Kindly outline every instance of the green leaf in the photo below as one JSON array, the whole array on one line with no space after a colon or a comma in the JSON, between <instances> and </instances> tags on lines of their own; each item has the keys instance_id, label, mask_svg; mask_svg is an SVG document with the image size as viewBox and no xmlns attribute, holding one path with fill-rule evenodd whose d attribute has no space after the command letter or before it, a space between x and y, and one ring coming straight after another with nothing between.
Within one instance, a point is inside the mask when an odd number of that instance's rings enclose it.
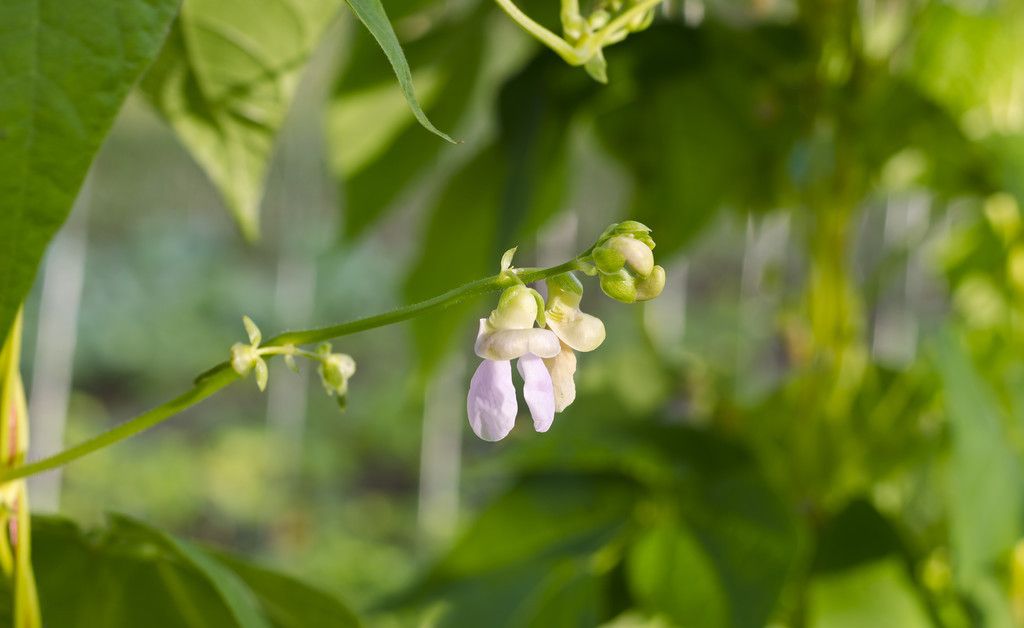
<instances>
[{"instance_id":1,"label":"green leaf","mask_svg":"<svg viewBox=\"0 0 1024 628\"><path fill-rule=\"evenodd\" d=\"M728 603L714 566L699 542L686 528L670 524L661 524L649 530L630 550L628 569L631 591L641 607L672 619L679 625L688 625L708 628L728 625Z\"/></svg>"},{"instance_id":2,"label":"green leaf","mask_svg":"<svg viewBox=\"0 0 1024 628\"><path fill-rule=\"evenodd\" d=\"M157 52L177 6L177 0L126 0L114 3L103 0L77 0L71 3L54 0L4 0L0 5L0 153L0 301L0 336L5 336L17 310L31 286L44 249L66 217L93 158L130 89Z\"/></svg>"},{"instance_id":3,"label":"green leaf","mask_svg":"<svg viewBox=\"0 0 1024 628\"><path fill-rule=\"evenodd\" d=\"M267 169L275 137L291 104L301 72L337 8L335 0L187 0L160 56L142 83L146 96L175 132L217 187L246 237L253 240L259 235L259 210Z\"/></svg>"},{"instance_id":4,"label":"green leaf","mask_svg":"<svg viewBox=\"0 0 1024 628\"><path fill-rule=\"evenodd\" d=\"M1021 534L1022 503L1020 469L1004 425L1004 417L994 393L973 364L953 332L948 331L941 336L937 349L936 364L942 379L950 425L951 447L949 478L950 539L957 583L967 592L994 574L1001 560L1006 557Z\"/></svg>"},{"instance_id":5,"label":"green leaf","mask_svg":"<svg viewBox=\"0 0 1024 628\"><path fill-rule=\"evenodd\" d=\"M621 476L596 474L571 476L552 474L522 478L513 488L489 505L445 558L422 581L395 603L414 606L444 601L446 609L438 620L438 627L489 626L500 628L535 626L594 626L611 616L604 594L616 554L608 549L627 533L633 506L638 496L636 484Z\"/></svg>"},{"instance_id":6,"label":"green leaf","mask_svg":"<svg viewBox=\"0 0 1024 628\"><path fill-rule=\"evenodd\" d=\"M432 211L418 260L412 266L405 283L405 291L409 302L419 301L487 274L489 266L494 266L490 272L496 273L501 252L497 231L497 209L500 205L501 160L494 146L482 151L454 175L440 195ZM422 371L428 373L439 364L457 331L470 319L470 313L484 307L480 297L465 300L442 310L418 317L411 322L414 342Z\"/></svg>"},{"instance_id":7,"label":"green leaf","mask_svg":"<svg viewBox=\"0 0 1024 628\"><path fill-rule=\"evenodd\" d=\"M182 628L186 626L261 627L297 628L301 626L350 627L360 623L342 603L289 577L260 568L218 552L211 552L125 517L113 516L109 528L86 532L64 518L36 516L33 520L33 558L46 625L67 628L138 628Z\"/></svg>"},{"instance_id":8,"label":"green leaf","mask_svg":"<svg viewBox=\"0 0 1024 628\"><path fill-rule=\"evenodd\" d=\"M192 544L175 538L165 533L122 516L112 519L112 528L115 535L136 539L141 543L151 543L164 549L181 560L186 565L194 569L208 581L241 628L269 628L270 624L264 616L255 596L238 576L214 559Z\"/></svg>"},{"instance_id":9,"label":"green leaf","mask_svg":"<svg viewBox=\"0 0 1024 628\"><path fill-rule=\"evenodd\" d=\"M858 500L848 505L823 526L818 541L808 593L808 624L813 627L832 628L889 625L911 628L926 628L934 625L921 593L911 576L912 561L892 525L869 502Z\"/></svg>"},{"instance_id":10,"label":"green leaf","mask_svg":"<svg viewBox=\"0 0 1024 628\"><path fill-rule=\"evenodd\" d=\"M333 172L343 183L341 188L345 198L345 233L355 238L375 222L413 180L435 161L445 145L421 131L409 116L401 94L393 89L393 71L371 36L363 30L354 34L348 62L335 87L326 117L326 125ZM484 52L484 11L478 9L460 19L441 24L419 39L406 43L405 49L416 84L420 86L421 102L430 118L443 126L454 128L466 113L479 78Z\"/></svg>"},{"instance_id":11,"label":"green leaf","mask_svg":"<svg viewBox=\"0 0 1024 628\"><path fill-rule=\"evenodd\" d=\"M653 27L642 36L629 39L613 62L612 76L635 76L635 82L613 87L618 105L595 119L598 136L633 178L633 196L628 216L652 227L660 255L674 250L693 238L723 208L735 205L742 209L777 206L788 155L800 128L793 86L762 67L767 55L779 75L802 77L794 53L802 39L798 31L734 30L712 24L698 30L674 26ZM616 58L629 67L615 68Z\"/></svg>"},{"instance_id":12,"label":"green leaf","mask_svg":"<svg viewBox=\"0 0 1024 628\"><path fill-rule=\"evenodd\" d=\"M312 626L355 627L361 623L353 612L336 599L293 578L240 560L227 554L216 552L216 558L238 575L259 598L269 619L279 628L307 628Z\"/></svg>"},{"instance_id":13,"label":"green leaf","mask_svg":"<svg viewBox=\"0 0 1024 628\"><path fill-rule=\"evenodd\" d=\"M407 103L422 126L448 142L457 143L453 139L436 128L422 109L415 95L411 71L401 46L380 0L346 0L350 8L363 23L376 40L385 54L393 69Z\"/></svg>"}]
</instances>

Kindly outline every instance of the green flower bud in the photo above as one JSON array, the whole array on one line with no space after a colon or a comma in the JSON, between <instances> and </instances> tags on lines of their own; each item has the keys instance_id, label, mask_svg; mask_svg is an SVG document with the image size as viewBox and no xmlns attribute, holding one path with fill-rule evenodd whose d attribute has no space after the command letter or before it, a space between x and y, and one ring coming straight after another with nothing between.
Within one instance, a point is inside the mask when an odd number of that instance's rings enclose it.
<instances>
[{"instance_id":1,"label":"green flower bud","mask_svg":"<svg viewBox=\"0 0 1024 628\"><path fill-rule=\"evenodd\" d=\"M537 300L532 290L524 285L515 285L505 290L500 297L498 305L491 313L489 319L492 326L497 329L527 329L533 327L539 311Z\"/></svg>"},{"instance_id":2,"label":"green flower bud","mask_svg":"<svg viewBox=\"0 0 1024 628\"><path fill-rule=\"evenodd\" d=\"M643 242L653 249L654 247L653 241L650 236L651 229L645 225L635 220L629 220L618 223L614 223L607 228L598 239L598 245L602 244L609 239L617 235L626 235L637 239Z\"/></svg>"},{"instance_id":3,"label":"green flower bud","mask_svg":"<svg viewBox=\"0 0 1024 628\"><path fill-rule=\"evenodd\" d=\"M343 396L347 393L348 381L356 371L356 364L353 358L347 354L329 353L322 358L319 369L319 374L325 389L329 395L335 395Z\"/></svg>"},{"instance_id":4,"label":"green flower bud","mask_svg":"<svg viewBox=\"0 0 1024 628\"><path fill-rule=\"evenodd\" d=\"M240 343L235 343L231 348L231 356L230 360L233 370L241 376L246 376L250 372L260 359L257 348L253 346Z\"/></svg>"},{"instance_id":5,"label":"green flower bud","mask_svg":"<svg viewBox=\"0 0 1024 628\"><path fill-rule=\"evenodd\" d=\"M256 382L259 390L263 392L266 388L268 382L269 372L267 364L262 358L258 358L254 365Z\"/></svg>"},{"instance_id":6,"label":"green flower bud","mask_svg":"<svg viewBox=\"0 0 1024 628\"><path fill-rule=\"evenodd\" d=\"M600 277L600 285L602 290L607 296L624 303L632 303L636 301L637 291L634 278L624 269L614 274L602 274Z\"/></svg>"},{"instance_id":7,"label":"green flower bud","mask_svg":"<svg viewBox=\"0 0 1024 628\"><path fill-rule=\"evenodd\" d=\"M635 284L636 290L636 299L639 301L645 301L650 300L660 295L664 288L666 280L666 274L664 269L661 265L656 265L647 277L638 279Z\"/></svg>"},{"instance_id":8,"label":"green flower bud","mask_svg":"<svg viewBox=\"0 0 1024 628\"><path fill-rule=\"evenodd\" d=\"M548 296L548 307L552 307L557 304L561 304L570 308L578 308L582 298L583 292L583 287L581 283L572 272L549 277L546 281Z\"/></svg>"},{"instance_id":9,"label":"green flower bud","mask_svg":"<svg viewBox=\"0 0 1024 628\"><path fill-rule=\"evenodd\" d=\"M622 269L625 264L626 260L624 253L618 249L601 245L603 246L596 247L592 253L592 258L595 265L600 272L608 274L612 274L617 272Z\"/></svg>"}]
</instances>

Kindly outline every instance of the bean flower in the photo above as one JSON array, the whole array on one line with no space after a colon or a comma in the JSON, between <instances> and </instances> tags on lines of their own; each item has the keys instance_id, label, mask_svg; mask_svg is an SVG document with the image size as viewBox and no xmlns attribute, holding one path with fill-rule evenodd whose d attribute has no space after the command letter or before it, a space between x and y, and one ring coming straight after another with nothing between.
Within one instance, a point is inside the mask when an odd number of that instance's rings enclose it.
<instances>
[{"instance_id":1,"label":"bean flower","mask_svg":"<svg viewBox=\"0 0 1024 628\"><path fill-rule=\"evenodd\" d=\"M573 402L576 394L574 376L577 366L576 351L585 352L593 351L601 345L606 335L604 324L599 318L581 311L579 307L583 292L582 284L571 272L547 279L548 296L545 313L546 324L560 340L560 352L556 356L543 360L552 378L556 412L561 412Z\"/></svg>"},{"instance_id":2,"label":"bean flower","mask_svg":"<svg viewBox=\"0 0 1024 628\"><path fill-rule=\"evenodd\" d=\"M560 339L552 330L535 327L541 309L542 299L537 292L523 285L507 288L489 317L480 320L474 352L483 360L471 379L467 402L467 410L471 427L478 437L487 441L500 441L513 429L518 408L510 361L517 360L517 368L524 381L523 395L531 414L536 432L546 432L553 422L556 405L552 378L544 362L544 358L555 358L561 351Z\"/></svg>"}]
</instances>

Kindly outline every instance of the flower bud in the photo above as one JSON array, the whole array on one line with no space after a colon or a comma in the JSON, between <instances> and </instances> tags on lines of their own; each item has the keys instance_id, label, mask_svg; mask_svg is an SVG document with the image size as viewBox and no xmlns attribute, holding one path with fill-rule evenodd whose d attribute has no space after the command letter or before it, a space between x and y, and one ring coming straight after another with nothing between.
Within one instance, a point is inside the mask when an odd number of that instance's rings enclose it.
<instances>
[{"instance_id":1,"label":"flower bud","mask_svg":"<svg viewBox=\"0 0 1024 628\"><path fill-rule=\"evenodd\" d=\"M609 249L621 255L624 261L624 266L631 274L644 277L650 274L654 266L654 257L651 248L646 244L630 236L616 236L611 238L600 248Z\"/></svg>"},{"instance_id":2,"label":"flower bud","mask_svg":"<svg viewBox=\"0 0 1024 628\"><path fill-rule=\"evenodd\" d=\"M610 274L616 273L624 267L626 260L624 253L618 249L601 245L603 246L596 247L592 253L592 257L594 264L601 273Z\"/></svg>"},{"instance_id":3,"label":"flower bud","mask_svg":"<svg viewBox=\"0 0 1024 628\"><path fill-rule=\"evenodd\" d=\"M347 393L348 381L356 371L356 364L353 358L347 354L335 353L329 353L322 358L319 370L321 380L328 394L343 396Z\"/></svg>"},{"instance_id":4,"label":"flower bud","mask_svg":"<svg viewBox=\"0 0 1024 628\"><path fill-rule=\"evenodd\" d=\"M602 290L607 296L624 303L632 303L636 301L637 295L637 291L634 278L624 269L614 274L602 274L600 277L600 285Z\"/></svg>"},{"instance_id":5,"label":"flower bud","mask_svg":"<svg viewBox=\"0 0 1024 628\"><path fill-rule=\"evenodd\" d=\"M618 223L614 223L605 230L599 238L597 244L599 246L608 240L615 236L622 235L629 236L642 242L652 249L655 249L655 244L650 235L651 229L638 221L629 220Z\"/></svg>"},{"instance_id":6,"label":"flower bud","mask_svg":"<svg viewBox=\"0 0 1024 628\"><path fill-rule=\"evenodd\" d=\"M505 290L499 300L498 306L492 312L489 318L490 324L496 329L525 329L533 327L539 311L537 298L531 289L523 285L516 285Z\"/></svg>"},{"instance_id":7,"label":"flower bud","mask_svg":"<svg viewBox=\"0 0 1024 628\"><path fill-rule=\"evenodd\" d=\"M256 347L240 343L235 343L231 348L231 356L230 360L233 370L241 376L246 376L260 360Z\"/></svg>"},{"instance_id":8,"label":"flower bud","mask_svg":"<svg viewBox=\"0 0 1024 628\"><path fill-rule=\"evenodd\" d=\"M548 308L560 305L571 308L578 308L582 299L583 287L581 283L572 272L549 277L546 281L548 296Z\"/></svg>"},{"instance_id":9,"label":"flower bud","mask_svg":"<svg viewBox=\"0 0 1024 628\"><path fill-rule=\"evenodd\" d=\"M635 283L636 291L636 300L641 301L650 300L660 295L664 288L666 280L666 274L664 269L660 264L653 267L651 274L646 277L638 279Z\"/></svg>"}]
</instances>

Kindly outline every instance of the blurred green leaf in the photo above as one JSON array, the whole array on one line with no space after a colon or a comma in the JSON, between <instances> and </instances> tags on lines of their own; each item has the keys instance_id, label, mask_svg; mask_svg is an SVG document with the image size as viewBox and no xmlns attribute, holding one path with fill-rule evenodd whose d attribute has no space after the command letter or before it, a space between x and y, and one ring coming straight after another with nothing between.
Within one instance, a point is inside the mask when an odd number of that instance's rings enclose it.
<instances>
[{"instance_id":1,"label":"blurred green leaf","mask_svg":"<svg viewBox=\"0 0 1024 628\"><path fill-rule=\"evenodd\" d=\"M447 141L455 144L453 139L436 128L422 109L415 95L411 71L401 46L380 0L346 0L355 15L359 18L376 40L391 64L404 96L415 117L423 127Z\"/></svg>"},{"instance_id":2,"label":"blurred green leaf","mask_svg":"<svg viewBox=\"0 0 1024 628\"><path fill-rule=\"evenodd\" d=\"M238 575L259 598L268 617L278 628L306 628L314 626L359 626L360 622L353 612L336 599L293 578L240 560L227 554L216 552L214 556Z\"/></svg>"},{"instance_id":3,"label":"blurred green leaf","mask_svg":"<svg viewBox=\"0 0 1024 628\"><path fill-rule=\"evenodd\" d=\"M952 548L956 579L959 585L968 591L977 583L987 578L1007 555L1021 534L1022 497L1019 465L1007 437L1000 408L993 392L967 356L953 332L948 331L940 337L937 347L936 365L941 376L946 396L952 448L949 466L950 541Z\"/></svg>"},{"instance_id":4,"label":"blurred green leaf","mask_svg":"<svg viewBox=\"0 0 1024 628\"><path fill-rule=\"evenodd\" d=\"M633 197L628 215L653 228L660 251L673 251L695 235L723 207L737 204L740 209L774 206L779 198L785 163L801 125L793 102L806 68L800 54L804 37L795 29L732 29L713 24L699 31L676 25L657 26L624 44L621 60L612 59L611 75L634 77L614 95L615 106L609 106L595 119L598 136L633 177Z\"/></svg>"},{"instance_id":5,"label":"blurred green leaf","mask_svg":"<svg viewBox=\"0 0 1024 628\"><path fill-rule=\"evenodd\" d=\"M935 625L929 618L909 583L904 565L895 558L889 557L861 565L849 570L819 577L811 585L809 626L824 628L855 628L888 625L904 628L925 628Z\"/></svg>"},{"instance_id":6,"label":"blurred green leaf","mask_svg":"<svg viewBox=\"0 0 1024 628\"><path fill-rule=\"evenodd\" d=\"M0 252L0 336L6 336L16 312L30 288L45 247L65 219L94 156L130 89L159 49L177 5L177 0L127 0L114 4L100 0L83 0L72 3L44 0L5 0L0 6L0 162Z\"/></svg>"},{"instance_id":7,"label":"blurred green leaf","mask_svg":"<svg viewBox=\"0 0 1024 628\"><path fill-rule=\"evenodd\" d=\"M901 540L891 524L866 501L857 500L851 503L824 525L819 538L809 590L808 625L816 627L836 628L887 625L915 628L930 627L934 624L910 575L911 567Z\"/></svg>"},{"instance_id":8,"label":"blurred green leaf","mask_svg":"<svg viewBox=\"0 0 1024 628\"><path fill-rule=\"evenodd\" d=\"M613 546L629 529L633 506L639 496L636 484L621 476L548 474L526 477L488 506L455 546L423 580L394 603L401 606L420 606L442 601L444 610L438 626L492 626L496 627L596 625L611 616L606 597L598 593L607 587L608 573L616 560Z\"/></svg>"},{"instance_id":9,"label":"blurred green leaf","mask_svg":"<svg viewBox=\"0 0 1024 628\"><path fill-rule=\"evenodd\" d=\"M136 628L142 626L157 628L183 628L187 626L290 627L297 626L358 626L358 621L340 602L293 579L251 565L219 553L212 553L123 516L113 516L108 528L86 533L64 518L36 516L33 520L33 558L36 569L45 624L64 627Z\"/></svg>"},{"instance_id":10,"label":"blurred green leaf","mask_svg":"<svg viewBox=\"0 0 1024 628\"><path fill-rule=\"evenodd\" d=\"M641 607L661 614L672 619L680 626L707 627L728 625L728 604L713 565L698 541L685 527L663 524L650 529L631 549L629 564L629 578L632 591Z\"/></svg>"},{"instance_id":11,"label":"blurred green leaf","mask_svg":"<svg viewBox=\"0 0 1024 628\"><path fill-rule=\"evenodd\" d=\"M276 134L284 120L306 62L338 7L334 0L259 0L255 3L244 0L187 0L159 58L142 83L144 93L210 177L247 238L254 239L259 235L259 210L267 168Z\"/></svg>"},{"instance_id":12,"label":"blurred green leaf","mask_svg":"<svg viewBox=\"0 0 1024 628\"><path fill-rule=\"evenodd\" d=\"M333 172L343 181L342 190L345 196L345 233L355 238L375 222L411 181L436 159L444 146L412 124L401 95L393 89L393 71L369 33L360 31L354 35L348 62L334 89L327 113L326 124ZM419 39L406 43L405 52L410 61L413 78L420 87L421 102L430 118L445 127L454 128L465 114L480 73L484 45L483 11L475 10L464 17L441 25Z\"/></svg>"}]
</instances>

